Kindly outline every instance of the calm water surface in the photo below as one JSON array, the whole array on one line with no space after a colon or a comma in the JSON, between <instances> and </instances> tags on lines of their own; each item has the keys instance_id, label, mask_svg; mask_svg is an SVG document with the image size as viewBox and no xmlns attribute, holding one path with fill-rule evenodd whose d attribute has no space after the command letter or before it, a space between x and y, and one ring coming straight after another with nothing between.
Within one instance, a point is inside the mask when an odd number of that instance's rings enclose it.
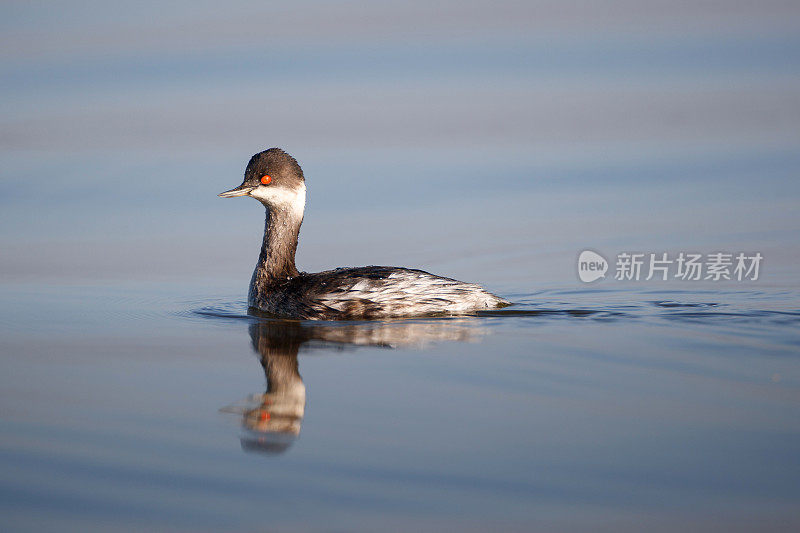
<instances>
[{"instance_id":1,"label":"calm water surface","mask_svg":"<svg viewBox=\"0 0 800 533\"><path fill-rule=\"evenodd\" d=\"M5 3L0 6L0 441L0 528L4 531L800 531L800 39L800 10L794 3L588 2L474 2L298 2L279 6L248 2L208 3ZM369 264L409 266L481 284L516 303L512 308L476 316L375 322L317 323L265 320L247 315L244 299L263 230L263 209L253 200L221 200L215 194L237 185L250 155L278 144L300 160L310 187L297 262L304 271ZM758 282L616 282L612 275L588 286L577 279L576 258L587 248L613 259L619 252L760 252L765 257Z\"/></svg>"},{"instance_id":2,"label":"calm water surface","mask_svg":"<svg viewBox=\"0 0 800 533\"><path fill-rule=\"evenodd\" d=\"M511 530L548 529L702 529L706 527L790 529L797 525L800 374L797 291L773 289L687 290L584 288L509 294L519 305L488 316L372 322L324 323L269 321L247 316L244 301L235 295L196 299L203 287L148 286L138 287L3 287L3 404L0 485L5 523L13 528L122 529L370 530L375 528L469 530L503 527Z\"/></svg>"}]
</instances>

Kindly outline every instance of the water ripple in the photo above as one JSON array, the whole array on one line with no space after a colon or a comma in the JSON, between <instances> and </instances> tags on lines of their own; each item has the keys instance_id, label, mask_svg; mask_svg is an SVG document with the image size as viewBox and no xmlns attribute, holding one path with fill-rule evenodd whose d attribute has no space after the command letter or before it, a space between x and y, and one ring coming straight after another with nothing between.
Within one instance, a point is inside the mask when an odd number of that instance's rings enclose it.
<instances>
[{"instance_id":1,"label":"water ripple","mask_svg":"<svg viewBox=\"0 0 800 533\"><path fill-rule=\"evenodd\" d=\"M730 294L716 293L720 301L709 301L709 293L703 291L693 296L703 296L703 301L684 300L677 298L659 300L641 299L653 291L639 293L607 290L582 292L571 291L552 291L526 295L518 294L514 305L502 309L479 311L465 316L480 319L530 319L544 321L560 320L635 321L668 324L682 321L691 323L712 325L742 323L785 325L800 322L800 310L792 308L769 309L770 305L781 307L775 299L766 298L761 302L768 305L753 307L749 292L738 292L733 299ZM244 300L218 299L212 301L194 302L195 306L178 313L180 317L198 319L214 319L224 321L244 321L253 322L268 319L250 314ZM414 320L442 321L455 317L418 317ZM574 296L568 301L552 296ZM602 297L615 296L598 302L598 294ZM352 321L369 323L371 321Z\"/></svg>"}]
</instances>

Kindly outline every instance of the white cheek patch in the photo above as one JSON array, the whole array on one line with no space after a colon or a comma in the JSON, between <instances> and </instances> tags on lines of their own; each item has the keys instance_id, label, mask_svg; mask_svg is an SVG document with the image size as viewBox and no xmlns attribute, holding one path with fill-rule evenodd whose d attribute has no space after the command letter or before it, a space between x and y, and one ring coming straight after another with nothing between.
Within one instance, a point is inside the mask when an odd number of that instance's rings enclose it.
<instances>
[{"instance_id":1,"label":"white cheek patch","mask_svg":"<svg viewBox=\"0 0 800 533\"><path fill-rule=\"evenodd\" d=\"M255 198L268 205L286 209L296 215L302 216L304 211L306 194L306 188L303 183L298 189L288 189L280 187L260 186L250 192L250 196Z\"/></svg>"}]
</instances>

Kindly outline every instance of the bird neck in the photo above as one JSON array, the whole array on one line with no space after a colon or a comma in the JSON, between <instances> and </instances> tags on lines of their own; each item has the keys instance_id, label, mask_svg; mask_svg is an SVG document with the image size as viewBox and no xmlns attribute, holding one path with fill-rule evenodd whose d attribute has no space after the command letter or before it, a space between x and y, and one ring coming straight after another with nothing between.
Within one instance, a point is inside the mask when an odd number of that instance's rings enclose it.
<instances>
[{"instance_id":1,"label":"bird neck","mask_svg":"<svg viewBox=\"0 0 800 533\"><path fill-rule=\"evenodd\" d=\"M269 206L266 211L265 229L261 251L254 275L252 284L254 288L262 287L271 283L299 275L299 273L295 265L295 256L298 243L299 230L303 219L302 211L298 212L287 207L286 208Z\"/></svg>"},{"instance_id":2,"label":"bird neck","mask_svg":"<svg viewBox=\"0 0 800 533\"><path fill-rule=\"evenodd\" d=\"M305 388L301 377L298 370L298 361L296 352L293 356L284 354L276 355L262 356L261 363L264 370L267 383L267 393L291 396L304 396Z\"/></svg>"},{"instance_id":3,"label":"bird neck","mask_svg":"<svg viewBox=\"0 0 800 533\"><path fill-rule=\"evenodd\" d=\"M304 404L305 396L305 388L298 367L298 354L300 345L308 340L306 330L300 327L298 323L268 322L261 322L250 325L250 333L253 346L260 355L260 360L266 377L268 394L287 396L293 397Z\"/></svg>"}]
</instances>

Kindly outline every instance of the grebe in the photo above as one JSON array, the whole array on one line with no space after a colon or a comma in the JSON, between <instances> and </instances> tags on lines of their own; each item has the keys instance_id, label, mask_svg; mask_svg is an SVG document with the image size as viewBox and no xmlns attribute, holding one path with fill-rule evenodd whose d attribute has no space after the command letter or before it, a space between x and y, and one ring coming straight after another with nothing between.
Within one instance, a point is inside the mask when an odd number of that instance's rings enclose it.
<instances>
[{"instance_id":1,"label":"grebe","mask_svg":"<svg viewBox=\"0 0 800 533\"><path fill-rule=\"evenodd\" d=\"M262 248L249 288L248 306L274 316L299 319L368 319L446 314L459 314L511 305L507 301L486 291L478 285L438 276L420 270L396 267L374 266L342 268L316 273L300 273L294 265L300 227L304 216L306 188L302 169L294 158L279 148L271 148L253 156L248 163L242 185L218 195L224 198L250 196L260 201L266 208L266 220Z\"/></svg>"}]
</instances>

